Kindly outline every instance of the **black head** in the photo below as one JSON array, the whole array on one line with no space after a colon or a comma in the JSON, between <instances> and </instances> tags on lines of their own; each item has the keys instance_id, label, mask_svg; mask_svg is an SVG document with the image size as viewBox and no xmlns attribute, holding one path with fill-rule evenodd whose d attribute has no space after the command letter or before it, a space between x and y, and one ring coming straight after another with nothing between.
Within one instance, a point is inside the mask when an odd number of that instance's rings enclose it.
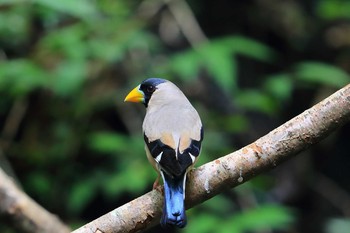
<instances>
[{"instance_id":1,"label":"black head","mask_svg":"<svg viewBox=\"0 0 350 233\"><path fill-rule=\"evenodd\" d=\"M145 80L140 84L140 86L139 90L143 92L144 96L144 100L143 104L147 107L150 99L152 95L157 88L158 85L167 81L165 79L155 78L150 78Z\"/></svg>"}]
</instances>

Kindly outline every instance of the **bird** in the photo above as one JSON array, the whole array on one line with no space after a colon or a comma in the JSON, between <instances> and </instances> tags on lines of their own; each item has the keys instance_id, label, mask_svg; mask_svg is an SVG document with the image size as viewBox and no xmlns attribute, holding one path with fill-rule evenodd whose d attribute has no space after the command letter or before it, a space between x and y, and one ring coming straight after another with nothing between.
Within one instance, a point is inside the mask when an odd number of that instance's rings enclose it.
<instances>
[{"instance_id":1,"label":"bird","mask_svg":"<svg viewBox=\"0 0 350 233\"><path fill-rule=\"evenodd\" d=\"M174 84L166 79L156 78L148 78L135 87L126 97L124 101L131 102L142 103L146 108L146 112L142 126L147 158L153 167L158 172L158 176L152 187L157 189L160 176L162 177L164 189L164 205L160 223L163 228L171 227L175 226L181 228L185 227L187 223L187 219L185 211L185 195L186 179L187 173L191 170L198 159L204 134L202 122L198 113L181 90Z\"/></svg>"}]
</instances>

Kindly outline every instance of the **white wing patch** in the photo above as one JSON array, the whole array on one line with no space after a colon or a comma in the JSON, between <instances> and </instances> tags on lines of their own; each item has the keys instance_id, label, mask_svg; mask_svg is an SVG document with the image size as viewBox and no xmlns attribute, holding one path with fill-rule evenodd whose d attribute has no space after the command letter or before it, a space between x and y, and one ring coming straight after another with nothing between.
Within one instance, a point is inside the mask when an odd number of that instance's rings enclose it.
<instances>
[{"instance_id":1,"label":"white wing patch","mask_svg":"<svg viewBox=\"0 0 350 233\"><path fill-rule=\"evenodd\" d=\"M154 159L158 162L156 163L159 163L162 157L163 152L162 152Z\"/></svg>"},{"instance_id":2,"label":"white wing patch","mask_svg":"<svg viewBox=\"0 0 350 233\"><path fill-rule=\"evenodd\" d=\"M193 156L190 152L189 154L191 158L193 164L194 163L196 158L197 157Z\"/></svg>"}]
</instances>

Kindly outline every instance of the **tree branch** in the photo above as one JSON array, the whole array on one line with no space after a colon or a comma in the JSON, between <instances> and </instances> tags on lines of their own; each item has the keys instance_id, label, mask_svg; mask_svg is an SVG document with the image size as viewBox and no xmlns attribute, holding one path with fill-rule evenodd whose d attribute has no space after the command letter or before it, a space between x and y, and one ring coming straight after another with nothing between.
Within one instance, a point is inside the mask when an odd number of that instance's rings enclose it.
<instances>
[{"instance_id":1,"label":"tree branch","mask_svg":"<svg viewBox=\"0 0 350 233\"><path fill-rule=\"evenodd\" d=\"M186 199L187 208L190 208L211 198L224 190L238 185L263 172L271 169L303 150L318 142L350 120L350 85L347 85L326 99L287 122L244 148L208 163L192 171L189 175L187 184ZM101 232L105 233L136 232L149 228L159 223L163 198L158 191L154 190L106 214L74 231L73 233L84 233Z\"/></svg>"},{"instance_id":2,"label":"tree branch","mask_svg":"<svg viewBox=\"0 0 350 233\"><path fill-rule=\"evenodd\" d=\"M54 215L50 213L38 204L19 189L11 179L11 178L6 175L4 171L0 167L0 214L5 216L13 222L13 225L20 229L21 231L26 232L32 233L36 232L45 233L67 233L71 230L65 225Z\"/></svg>"}]
</instances>

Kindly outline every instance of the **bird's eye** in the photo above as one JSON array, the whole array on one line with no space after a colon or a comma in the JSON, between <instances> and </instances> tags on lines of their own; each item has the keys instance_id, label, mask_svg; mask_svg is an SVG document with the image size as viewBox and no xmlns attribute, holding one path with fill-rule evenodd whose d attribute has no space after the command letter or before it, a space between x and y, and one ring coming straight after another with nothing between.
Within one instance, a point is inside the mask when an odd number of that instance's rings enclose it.
<instances>
[{"instance_id":1,"label":"bird's eye","mask_svg":"<svg viewBox=\"0 0 350 233\"><path fill-rule=\"evenodd\" d=\"M155 86L151 85L149 85L148 87L147 85L146 91L149 93L153 93L155 90Z\"/></svg>"}]
</instances>

